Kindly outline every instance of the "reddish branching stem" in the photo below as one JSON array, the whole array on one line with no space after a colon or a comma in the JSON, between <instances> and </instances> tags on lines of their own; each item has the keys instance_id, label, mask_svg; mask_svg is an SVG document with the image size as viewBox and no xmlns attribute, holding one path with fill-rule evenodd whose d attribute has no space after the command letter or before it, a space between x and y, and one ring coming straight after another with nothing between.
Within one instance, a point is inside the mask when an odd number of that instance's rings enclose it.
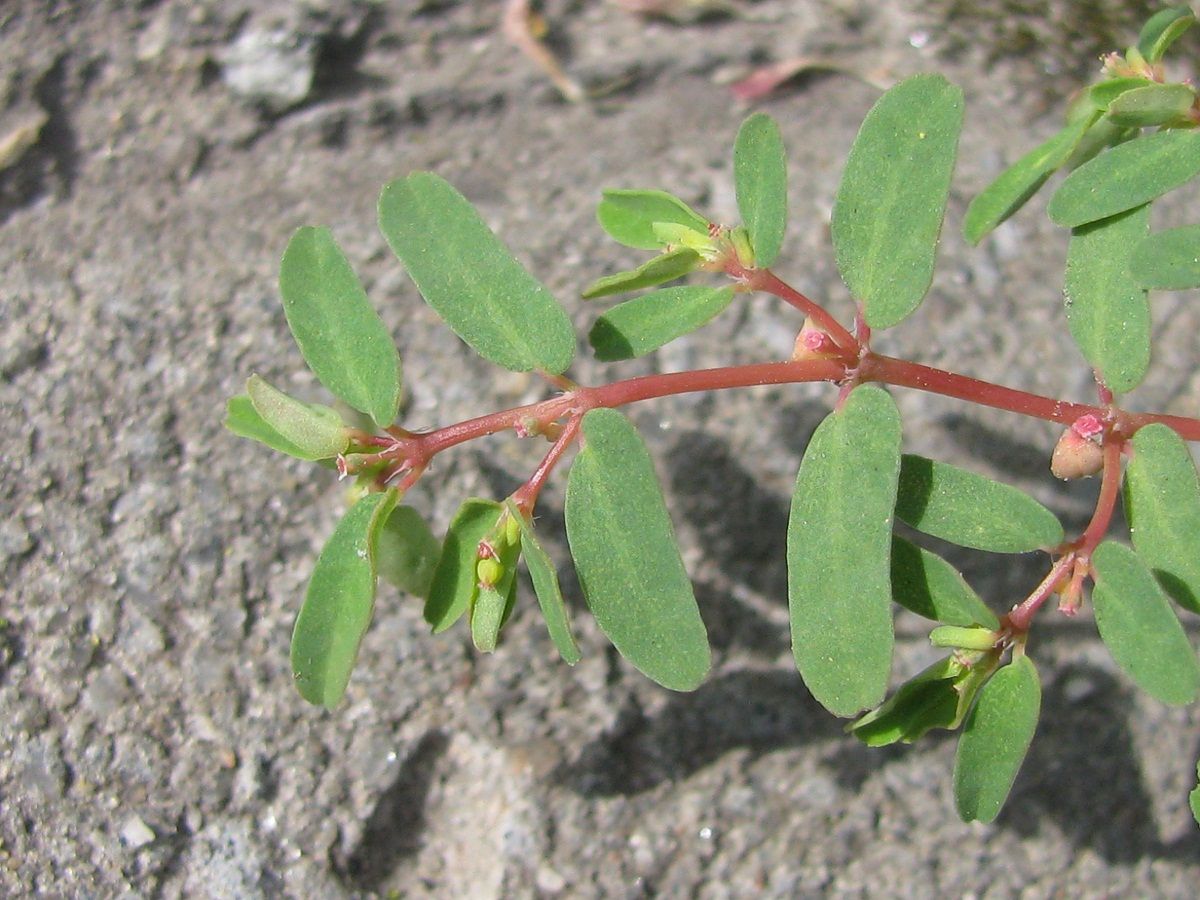
<instances>
[{"instance_id":1,"label":"reddish branching stem","mask_svg":"<svg viewBox=\"0 0 1200 900\"><path fill-rule=\"evenodd\" d=\"M1092 553L1103 539L1111 523L1119 495L1121 476L1121 458L1126 440L1113 430L1105 435L1101 488L1091 520L1079 538L1061 547L1063 554L1055 563L1050 572L1034 591L1008 614L1006 621L1010 632L1019 633L1027 631L1035 614L1050 597L1061 592L1064 597L1063 611L1072 614L1077 610L1084 579L1091 574L1090 559Z\"/></svg>"},{"instance_id":2,"label":"reddish branching stem","mask_svg":"<svg viewBox=\"0 0 1200 900\"><path fill-rule=\"evenodd\" d=\"M1080 537L1057 548L1058 558L1039 586L1004 618L1004 628L1019 643L1038 611L1052 595L1063 594L1063 611L1074 612L1085 580L1091 575L1090 556L1109 528L1119 495L1122 451L1137 429L1153 422L1167 425L1187 441L1200 441L1200 419L1149 413L1128 413L1114 406L1111 392L1098 381L1099 406L1095 406L1051 398L869 351L870 332L860 314L853 335L819 305L765 269L746 268L731 255L722 262L723 270L746 289L768 291L802 312L834 345L828 358L809 358L641 376L594 387L580 386L562 376L545 376L565 393L539 402L490 413L424 433L415 433L396 426L386 429L386 438L359 441L365 446L384 444L385 449L373 456L389 462L385 480L405 491L416 482L437 454L458 444L507 430L528 435L530 421L555 441L528 481L513 496L523 513L530 514L549 476L578 437L583 416L591 409L619 407L659 397L772 384L787 384L823 381L839 385L843 396L857 383L874 382L916 389L1069 426L1089 415L1105 423L1102 482L1093 517Z\"/></svg>"}]
</instances>

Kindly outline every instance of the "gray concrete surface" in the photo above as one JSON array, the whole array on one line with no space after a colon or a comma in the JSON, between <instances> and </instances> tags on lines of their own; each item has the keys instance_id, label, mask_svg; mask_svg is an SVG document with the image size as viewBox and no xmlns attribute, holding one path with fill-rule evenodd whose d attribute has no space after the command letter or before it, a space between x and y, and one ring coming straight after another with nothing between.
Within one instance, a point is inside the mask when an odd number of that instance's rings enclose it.
<instances>
[{"instance_id":1,"label":"gray concrete surface","mask_svg":"<svg viewBox=\"0 0 1200 900\"><path fill-rule=\"evenodd\" d=\"M387 179L429 167L454 180L585 330L595 312L573 298L592 279L638 259L606 241L592 217L602 187L666 187L720 219L734 216L728 149L743 114L726 84L758 63L817 53L852 71L893 78L938 69L966 89L967 121L939 273L927 306L878 346L972 374L1070 398L1090 397L1088 373L1067 339L1059 307L1064 239L1035 206L973 251L956 236L966 202L1000 168L1054 128L1060 101L1139 20L1133 4L740 2L737 15L684 26L639 19L602 0L546 3L553 39L574 77L608 92L590 107L566 105L498 32L498 2L11 2L0 6L0 404L0 616L0 894L16 897L1193 897L1200 879L1200 835L1185 808L1200 740L1200 712L1165 708L1130 689L1085 622L1046 618L1032 644L1046 683L1045 718L1009 806L994 826L961 825L950 801L951 738L878 752L856 745L803 691L787 647L783 532L791 483L806 439L832 399L829 388L776 388L652 403L633 411L655 453L717 654L711 680L692 696L666 693L620 662L585 615L576 616L585 659L573 670L559 664L530 603L521 605L497 655L478 658L461 632L431 638L412 599L384 589L346 703L330 714L306 707L289 685L287 640L307 574L341 507L341 490L326 472L275 456L222 431L223 402L254 371L306 397L321 397L290 341L275 290L277 262L291 230L304 222L333 226L405 354L409 426L435 426L541 395L537 382L491 370L433 320L374 228L374 198ZM759 105L780 120L792 157L792 223L780 272L846 317L849 304L832 263L827 220L843 156L877 91L853 76L804 78ZM907 448L1003 477L1035 493L1078 528L1096 486L1061 487L1045 470L1054 429L950 402L900 392ZM786 355L798 323L768 298L748 298L738 310L648 360L604 368L580 358L582 381ZM499 437L441 458L412 498L441 527L466 493L502 496L530 472L539 448ZM1197 413L1194 297L1156 300L1156 363L1134 406ZM1017 599L1040 578L1039 560L951 556L998 610ZM931 659L920 623L900 618L897 679ZM540 511L562 562L560 478Z\"/></svg>"}]
</instances>

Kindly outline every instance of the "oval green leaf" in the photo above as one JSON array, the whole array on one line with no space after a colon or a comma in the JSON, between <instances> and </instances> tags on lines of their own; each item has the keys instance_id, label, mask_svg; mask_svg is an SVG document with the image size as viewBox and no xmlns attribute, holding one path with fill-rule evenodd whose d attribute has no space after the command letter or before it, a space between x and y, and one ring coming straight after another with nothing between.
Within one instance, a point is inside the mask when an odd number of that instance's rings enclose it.
<instances>
[{"instance_id":1,"label":"oval green leaf","mask_svg":"<svg viewBox=\"0 0 1200 900\"><path fill-rule=\"evenodd\" d=\"M681 277L695 270L701 262L700 254L690 248L682 247L654 258L634 270L618 273L600 278L586 289L582 295L585 300L655 286Z\"/></svg>"},{"instance_id":2,"label":"oval green leaf","mask_svg":"<svg viewBox=\"0 0 1200 900\"><path fill-rule=\"evenodd\" d=\"M430 172L416 172L385 186L378 203L379 227L428 304L459 337L484 358L512 371L540 370L559 375L571 364L575 350L575 336L569 317L549 291L518 262L485 223L470 202L445 180Z\"/></svg>"},{"instance_id":3,"label":"oval green leaf","mask_svg":"<svg viewBox=\"0 0 1200 900\"><path fill-rule=\"evenodd\" d=\"M954 793L958 814L965 821L991 822L995 819L1008 796L1035 732L1040 712L1041 690L1036 668L1027 656L1022 656L998 670L979 692L978 700L967 716L957 749L954 771Z\"/></svg>"},{"instance_id":4,"label":"oval green leaf","mask_svg":"<svg viewBox=\"0 0 1200 900\"><path fill-rule=\"evenodd\" d=\"M286 439L267 423L257 411L248 395L238 395L227 400L227 410L224 425L236 435L253 440L293 457L310 461L328 459L328 457L313 454L312 447L306 446L302 447ZM322 446L316 451L323 454L327 448Z\"/></svg>"},{"instance_id":5,"label":"oval green leaf","mask_svg":"<svg viewBox=\"0 0 1200 900\"><path fill-rule=\"evenodd\" d=\"M594 408L583 417L582 428L584 443L569 472L565 509L567 536L585 598L600 627L625 659L654 681L672 690L689 691L699 686L710 669L710 653L707 634L675 540L671 523L650 457L634 426L615 410Z\"/></svg>"},{"instance_id":6,"label":"oval green leaf","mask_svg":"<svg viewBox=\"0 0 1200 900\"><path fill-rule=\"evenodd\" d=\"M624 245L640 249L659 249L663 242L655 232L654 223L668 223L682 226L706 235L709 223L680 199L666 192L655 190L622 190L605 190L597 211L597 218L602 228L615 240Z\"/></svg>"},{"instance_id":7,"label":"oval green leaf","mask_svg":"<svg viewBox=\"0 0 1200 900\"><path fill-rule=\"evenodd\" d=\"M773 264L778 256L786 229L788 204L787 189L786 153L778 125L771 117L763 113L755 113L744 121L736 137L734 152L735 189L738 208L747 231L757 267L766 268Z\"/></svg>"},{"instance_id":8,"label":"oval green leaf","mask_svg":"<svg viewBox=\"0 0 1200 900\"><path fill-rule=\"evenodd\" d=\"M246 387L250 402L263 423L299 452L300 458L313 461L332 458L345 451L349 445L349 435L346 427L335 410L326 406L301 402L280 391L257 375L252 375L248 380Z\"/></svg>"},{"instance_id":9,"label":"oval green leaf","mask_svg":"<svg viewBox=\"0 0 1200 900\"><path fill-rule=\"evenodd\" d=\"M1139 429L1132 440L1133 455L1126 468L1124 502L1134 548L1167 592L1181 605L1200 615L1200 482L1190 451L1178 434L1165 425L1152 424Z\"/></svg>"},{"instance_id":10,"label":"oval green leaf","mask_svg":"<svg viewBox=\"0 0 1200 900\"><path fill-rule=\"evenodd\" d=\"M1094 111L1070 124L1009 167L971 202L965 215L963 229L964 236L971 244L977 244L983 237L1016 212L1036 193L1050 176L1065 164L1098 114Z\"/></svg>"},{"instance_id":11,"label":"oval green leaf","mask_svg":"<svg viewBox=\"0 0 1200 900\"><path fill-rule=\"evenodd\" d=\"M470 608L470 628L474 645L479 652L490 653L496 649L502 627L507 621L514 606L516 587L516 571L521 552L520 530L515 527L511 531L508 527L509 512L505 511L495 520L485 539L495 552L491 559L499 570L499 577L492 585L481 580L478 568L482 563L477 561L475 586Z\"/></svg>"},{"instance_id":12,"label":"oval green leaf","mask_svg":"<svg viewBox=\"0 0 1200 900\"><path fill-rule=\"evenodd\" d=\"M1130 272L1135 282L1145 289L1180 290L1200 287L1200 225L1190 225L1156 232L1146 237L1134 248L1130 262Z\"/></svg>"},{"instance_id":13,"label":"oval green leaf","mask_svg":"<svg viewBox=\"0 0 1200 900\"><path fill-rule=\"evenodd\" d=\"M1092 598L1097 626L1102 639L1117 663L1143 690L1167 704L1182 705L1192 702L1200 689L1200 663L1168 600L1145 563L1132 549L1112 541L1104 541L1092 555L1095 582Z\"/></svg>"},{"instance_id":14,"label":"oval green leaf","mask_svg":"<svg viewBox=\"0 0 1200 900\"><path fill-rule=\"evenodd\" d=\"M470 619L472 639L477 650L486 653L495 652L501 627L506 616L507 596L499 591L496 586L480 585L476 593Z\"/></svg>"},{"instance_id":15,"label":"oval green leaf","mask_svg":"<svg viewBox=\"0 0 1200 900\"><path fill-rule=\"evenodd\" d=\"M900 472L896 515L915 529L958 545L991 552L1018 553L1054 547L1063 541L1063 529L1056 517L1042 505L1016 488L942 462L905 454Z\"/></svg>"},{"instance_id":16,"label":"oval green leaf","mask_svg":"<svg viewBox=\"0 0 1200 900\"><path fill-rule=\"evenodd\" d=\"M1102 112L1107 110L1112 103L1125 93L1153 84L1149 79L1140 77L1122 76L1101 81L1087 89L1086 95L1094 109Z\"/></svg>"},{"instance_id":17,"label":"oval green leaf","mask_svg":"<svg viewBox=\"0 0 1200 900\"><path fill-rule=\"evenodd\" d=\"M941 557L898 536L893 536L890 574L894 601L898 604L923 617L945 624L961 626L981 625L994 629L999 627L999 620L957 570Z\"/></svg>"},{"instance_id":18,"label":"oval green leaf","mask_svg":"<svg viewBox=\"0 0 1200 900\"><path fill-rule=\"evenodd\" d=\"M1155 127L1177 121L1187 113L1196 99L1196 94L1188 85L1177 83L1173 84L1151 84L1122 93L1107 107L1106 116L1113 122L1124 127Z\"/></svg>"},{"instance_id":19,"label":"oval green leaf","mask_svg":"<svg viewBox=\"0 0 1200 900\"><path fill-rule=\"evenodd\" d=\"M1065 280L1065 300L1069 331L1088 362L1098 373L1108 388L1118 393L1130 391L1142 381L1150 362L1151 326L1149 303L1145 289L1140 286L1131 271L1131 252L1149 232L1150 203L1114 216L1073 229L1067 256Z\"/></svg>"},{"instance_id":20,"label":"oval green leaf","mask_svg":"<svg viewBox=\"0 0 1200 900\"><path fill-rule=\"evenodd\" d=\"M995 653L978 653L968 664L954 655L937 662L904 684L881 706L865 715L846 729L869 746L884 746L898 742L912 743L933 728L952 730L961 724L981 686L986 682L998 664L999 658Z\"/></svg>"},{"instance_id":21,"label":"oval green leaf","mask_svg":"<svg viewBox=\"0 0 1200 900\"><path fill-rule=\"evenodd\" d=\"M440 558L433 574L428 597L424 609L424 617L433 628L434 633L441 633L450 627L469 609L475 592L478 545L495 527L502 508L496 501L470 498L462 504L450 524L443 544Z\"/></svg>"},{"instance_id":22,"label":"oval green leaf","mask_svg":"<svg viewBox=\"0 0 1200 900\"><path fill-rule=\"evenodd\" d=\"M683 286L656 291L617 305L600 317L589 332L589 339L598 360L606 361L630 359L647 354L678 338L704 326L728 307L734 295L732 287Z\"/></svg>"},{"instance_id":23,"label":"oval green leaf","mask_svg":"<svg viewBox=\"0 0 1200 900\"><path fill-rule=\"evenodd\" d=\"M894 638L891 609L890 561L892 524L900 462L901 419L891 396L875 385L855 387L840 409L826 417L813 435L799 469L790 511L787 541L789 600L793 653L798 670L815 698L835 715L849 716L881 702L888 684Z\"/></svg>"},{"instance_id":24,"label":"oval green leaf","mask_svg":"<svg viewBox=\"0 0 1200 900\"><path fill-rule=\"evenodd\" d=\"M1153 63L1160 61L1166 51L1196 20L1189 6L1179 6L1166 8L1154 14L1141 29L1136 46L1140 53L1148 62Z\"/></svg>"},{"instance_id":25,"label":"oval green leaf","mask_svg":"<svg viewBox=\"0 0 1200 900\"><path fill-rule=\"evenodd\" d=\"M882 705L867 713L848 727L847 731L869 746L886 746L897 742L912 743L933 728L955 728L959 704L959 695L955 688L955 680L965 668L950 656L935 663L905 683Z\"/></svg>"},{"instance_id":26,"label":"oval green leaf","mask_svg":"<svg viewBox=\"0 0 1200 900\"><path fill-rule=\"evenodd\" d=\"M554 564L538 540L531 521L527 520L510 500L506 505L520 528L523 555L548 632L561 658L569 665L575 665L581 658L581 654L572 633L570 621Z\"/></svg>"},{"instance_id":27,"label":"oval green leaf","mask_svg":"<svg viewBox=\"0 0 1200 900\"><path fill-rule=\"evenodd\" d=\"M1200 172L1200 131L1179 130L1148 133L1119 145L1081 166L1069 175L1051 198L1048 208L1050 218L1059 225L1073 228L1114 215L1144 204L1187 182Z\"/></svg>"},{"instance_id":28,"label":"oval green leaf","mask_svg":"<svg viewBox=\"0 0 1200 900\"><path fill-rule=\"evenodd\" d=\"M410 506L396 506L380 531L376 555L379 575L397 588L422 599L428 596L433 576L441 555L441 545L419 513Z\"/></svg>"},{"instance_id":29,"label":"oval green leaf","mask_svg":"<svg viewBox=\"0 0 1200 900\"><path fill-rule=\"evenodd\" d=\"M279 284L287 323L308 366L329 391L353 408L370 416L381 428L394 423L401 397L400 357L386 327L370 303L353 270L327 228L301 227L288 244L281 265Z\"/></svg>"},{"instance_id":30,"label":"oval green leaf","mask_svg":"<svg viewBox=\"0 0 1200 900\"><path fill-rule=\"evenodd\" d=\"M834 203L831 226L838 268L853 296L865 304L866 322L873 328L887 328L900 322L915 310L929 290L963 118L963 91L939 75L915 75L887 91L869 112L852 147Z\"/></svg>"},{"instance_id":31,"label":"oval green leaf","mask_svg":"<svg viewBox=\"0 0 1200 900\"><path fill-rule=\"evenodd\" d=\"M372 616L376 586L376 547L379 530L397 502L397 491L390 491L363 496L343 517L322 550L311 576L303 605L295 622L290 655L294 679L300 695L310 703L332 708L342 698L356 660L360 643Z\"/></svg>"}]
</instances>

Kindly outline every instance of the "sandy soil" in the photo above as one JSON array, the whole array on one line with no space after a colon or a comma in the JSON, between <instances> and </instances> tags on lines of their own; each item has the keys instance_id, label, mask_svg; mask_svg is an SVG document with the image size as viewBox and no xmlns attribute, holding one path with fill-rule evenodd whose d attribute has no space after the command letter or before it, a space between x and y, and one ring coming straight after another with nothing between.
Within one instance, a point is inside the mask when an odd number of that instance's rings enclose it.
<instances>
[{"instance_id":1,"label":"sandy soil","mask_svg":"<svg viewBox=\"0 0 1200 900\"><path fill-rule=\"evenodd\" d=\"M274 281L287 236L301 223L330 224L360 271L406 357L407 424L430 427L542 395L540 385L477 361L423 306L374 227L374 200L384 181L415 168L434 168L456 183L585 328L595 313L573 298L592 279L636 260L601 234L592 214L601 187L666 187L721 220L734 217L728 149L745 110L727 84L757 64L817 54L846 71L800 80L759 105L780 120L793 157L792 224L780 272L846 317L849 304L832 263L827 219L845 151L877 91L858 76L889 79L936 68L965 87L969 108L939 276L926 307L878 346L991 379L1071 398L1089 397L1089 375L1062 328L1059 293L1065 240L1034 206L974 251L956 237L967 199L1008 161L1055 128L1056 104L1139 19L1128 4L739 2L735 14L683 25L639 19L602 0L547 2L552 39L572 75L604 95L590 105L568 105L501 36L497 2L41 2L14 0L0 7L0 397L5 413L0 436L0 894L57 897L930 897L1190 897L1200 881L1200 839L1185 806L1200 741L1197 709L1169 710L1131 690L1085 622L1046 621L1033 648L1046 684L1043 724L1009 806L993 827L959 824L950 801L951 739L881 752L858 747L803 691L788 651L783 563L787 500L802 446L832 399L829 388L767 389L654 403L633 413L654 450L717 653L713 677L693 696L666 693L622 663L581 613L582 663L560 666L530 603L518 610L500 653L479 659L462 633L429 637L415 601L385 589L345 704L329 714L306 707L289 686L287 638L307 574L341 507L341 490L327 474L234 439L221 428L224 401L254 371L306 397L321 397L288 337ZM907 448L1003 477L1037 494L1075 528L1084 521L1095 485L1059 486L1046 471L1052 428L903 393ZM784 356L798 323L766 298L749 298L739 310L648 360L606 368L580 361L581 380ZM440 527L467 493L501 496L529 474L539 448L498 438L441 460L413 498ZM1157 360L1136 405L1196 414L1195 304L1169 297L1156 304ZM1036 583L1039 561L951 556L998 610ZM919 622L900 618L897 678L931 659ZM561 479L541 508L547 534L561 535Z\"/></svg>"}]
</instances>

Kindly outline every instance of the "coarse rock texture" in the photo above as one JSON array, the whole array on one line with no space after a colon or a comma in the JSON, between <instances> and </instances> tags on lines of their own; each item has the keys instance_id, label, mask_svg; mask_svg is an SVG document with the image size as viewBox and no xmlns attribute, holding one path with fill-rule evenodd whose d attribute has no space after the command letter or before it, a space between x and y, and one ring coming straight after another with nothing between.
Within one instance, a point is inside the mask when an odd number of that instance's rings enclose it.
<instances>
[{"instance_id":1,"label":"coarse rock texture","mask_svg":"<svg viewBox=\"0 0 1200 900\"><path fill-rule=\"evenodd\" d=\"M735 217L728 148L744 114L728 83L757 65L807 55L836 62L837 72L803 76L758 104L780 121L792 157L791 225L779 272L848 320L851 307L833 264L827 223L843 157L882 80L938 69L966 89L967 119L936 284L922 311L878 340L878 348L1055 396L1090 399L1090 374L1067 339L1059 302L1065 239L1038 202L973 250L957 236L966 201L1002 167L1055 129L1064 99L1094 67L1095 54L1136 34L1139 4L748 0L686 24L637 17L613 1L549 0L543 10L568 73L599 94L590 105L567 104L502 34L498 0L53 2L14 0L0 7L0 459L0 893L6 896L107 897L1193 897L1200 880L1200 835L1185 808L1200 740L1200 712L1165 708L1132 689L1084 621L1044 616L1031 647L1045 680L1044 720L1008 807L993 826L960 824L950 798L951 737L879 752L861 747L807 696L790 660L783 565L787 499L805 441L835 396L829 387L768 388L647 403L631 411L654 452L716 652L713 675L694 695L672 694L648 682L607 648L563 569L585 657L574 669L560 665L527 596L494 656L477 657L461 629L432 638L414 601L385 588L345 702L331 713L305 706L289 684L288 634L314 558L342 507L343 490L326 471L274 455L223 431L223 404L253 371L306 398L322 398L289 338L276 291L276 264L291 232L305 222L333 227L404 353L409 427L436 426L546 395L537 379L496 372L438 325L375 230L375 197L386 180L423 167L452 180L587 330L595 309L574 300L589 281L641 258L607 241L592 217L602 187L663 187L725 222ZM1096 484L1060 485L1046 471L1056 428L940 399L899 391L907 449L974 467L1032 491L1077 530L1085 521ZM749 296L713 325L644 360L604 368L583 358L572 371L582 381L787 356L799 322L770 298ZM502 435L445 455L410 498L440 529L464 495L504 496L533 470L540 447ZM1156 359L1137 406L1197 414L1195 297L1156 299ZM948 552L998 610L1035 585L1046 561ZM920 622L898 619L897 680L933 659ZM565 567L560 477L539 506L540 526Z\"/></svg>"}]
</instances>

